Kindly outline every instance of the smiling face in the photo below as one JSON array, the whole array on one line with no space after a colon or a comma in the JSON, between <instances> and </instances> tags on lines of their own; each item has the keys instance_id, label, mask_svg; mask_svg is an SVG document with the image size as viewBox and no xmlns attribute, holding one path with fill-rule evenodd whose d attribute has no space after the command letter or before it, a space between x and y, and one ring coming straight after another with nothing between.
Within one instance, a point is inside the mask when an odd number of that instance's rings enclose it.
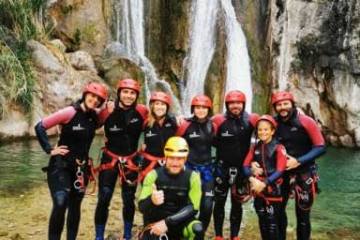
<instances>
[{"instance_id":1,"label":"smiling face","mask_svg":"<svg viewBox=\"0 0 360 240\"><path fill-rule=\"evenodd\" d=\"M209 113L209 109L208 107L200 106L194 106L194 114L197 118L201 120L206 118L207 117Z\"/></svg>"},{"instance_id":2,"label":"smiling face","mask_svg":"<svg viewBox=\"0 0 360 240\"><path fill-rule=\"evenodd\" d=\"M135 102L137 98L137 92L135 90L131 89L124 88L119 91L119 96L120 104L124 105L122 106L124 107L128 107L132 106Z\"/></svg>"},{"instance_id":3,"label":"smiling face","mask_svg":"<svg viewBox=\"0 0 360 240\"><path fill-rule=\"evenodd\" d=\"M244 103L242 102L237 101L235 102L230 102L227 104L229 112L234 115L237 116L239 116L240 115L244 108Z\"/></svg>"},{"instance_id":4,"label":"smiling face","mask_svg":"<svg viewBox=\"0 0 360 240\"><path fill-rule=\"evenodd\" d=\"M152 115L153 113L156 118L161 118L165 116L167 112L167 104L161 101L157 100L153 101L151 104Z\"/></svg>"},{"instance_id":5,"label":"smiling face","mask_svg":"<svg viewBox=\"0 0 360 240\"><path fill-rule=\"evenodd\" d=\"M276 103L275 104L275 111L282 117L280 118L286 119L290 116L290 112L293 107L293 105L291 101L289 100L282 100L284 101L280 101Z\"/></svg>"},{"instance_id":6,"label":"smiling face","mask_svg":"<svg viewBox=\"0 0 360 240\"><path fill-rule=\"evenodd\" d=\"M173 175L179 174L184 168L185 163L186 161L186 157L179 157L173 156L169 156L167 157L166 158L166 162L165 166L168 172Z\"/></svg>"},{"instance_id":7,"label":"smiling face","mask_svg":"<svg viewBox=\"0 0 360 240\"><path fill-rule=\"evenodd\" d=\"M87 109L93 109L98 108L103 101L103 99L96 95L92 93L89 92L85 94L85 96L84 103Z\"/></svg>"},{"instance_id":8,"label":"smiling face","mask_svg":"<svg viewBox=\"0 0 360 240\"><path fill-rule=\"evenodd\" d=\"M258 122L257 127L257 134L259 139L265 143L267 143L271 141L273 136L275 132L275 130L270 122L265 120L262 120Z\"/></svg>"}]
</instances>

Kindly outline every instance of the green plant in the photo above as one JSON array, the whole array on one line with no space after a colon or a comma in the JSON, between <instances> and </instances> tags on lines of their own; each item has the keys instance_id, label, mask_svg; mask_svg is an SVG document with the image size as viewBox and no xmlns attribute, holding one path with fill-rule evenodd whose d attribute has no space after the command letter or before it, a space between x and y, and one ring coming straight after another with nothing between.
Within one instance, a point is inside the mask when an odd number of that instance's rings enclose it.
<instances>
[{"instance_id":1,"label":"green plant","mask_svg":"<svg viewBox=\"0 0 360 240\"><path fill-rule=\"evenodd\" d=\"M6 112L6 104L10 102L14 102L19 104L24 107L25 112L29 113L32 108L33 90L35 81L31 67L28 61L29 57L27 55L25 51L21 50L15 52L4 42L0 42L0 83L1 81L0 90L0 112L3 116Z\"/></svg>"},{"instance_id":2,"label":"green plant","mask_svg":"<svg viewBox=\"0 0 360 240\"><path fill-rule=\"evenodd\" d=\"M42 7L46 0L0 0L0 79L1 83L0 88L0 113L2 117L6 112L6 106L12 103L16 103L23 107L24 112L30 113L32 109L33 96L36 79L33 72L30 54L26 46L27 41L31 39L44 40L47 36L41 17Z\"/></svg>"}]
</instances>

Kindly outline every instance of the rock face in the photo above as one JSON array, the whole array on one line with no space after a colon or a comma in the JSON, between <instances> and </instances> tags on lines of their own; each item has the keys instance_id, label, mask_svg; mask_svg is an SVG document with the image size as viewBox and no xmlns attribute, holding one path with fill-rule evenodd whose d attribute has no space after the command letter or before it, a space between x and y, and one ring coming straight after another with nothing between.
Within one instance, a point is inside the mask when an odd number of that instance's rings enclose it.
<instances>
[{"instance_id":1,"label":"rock face","mask_svg":"<svg viewBox=\"0 0 360 240\"><path fill-rule=\"evenodd\" d=\"M360 107L358 103L360 99L360 34L360 1L353 0L313 1L287 0L289 1L272 1L271 5L270 30L271 35L270 40L273 71L274 88L287 89L294 92L299 106L309 114L313 114L316 120L321 124L326 135L331 142L350 147L355 145L359 147Z\"/></svg>"},{"instance_id":2,"label":"rock face","mask_svg":"<svg viewBox=\"0 0 360 240\"><path fill-rule=\"evenodd\" d=\"M64 42L68 49L72 50L72 51L80 49L87 51L93 56L100 56L105 46L111 40L109 25L109 21L111 14L111 1L95 0L67 0L63 1L54 1L48 4L48 11L50 16L55 24L55 34Z\"/></svg>"},{"instance_id":3,"label":"rock face","mask_svg":"<svg viewBox=\"0 0 360 240\"><path fill-rule=\"evenodd\" d=\"M34 134L33 126L43 117L65 106L70 104L81 97L81 93L84 85L88 82L93 81L101 82L102 80L96 73L93 68L91 69L85 68L78 71L72 66L68 64L66 57L62 51L51 43L45 45L31 39L27 44L28 48L32 55L32 60L35 67L35 71L38 81L35 87L36 91L34 95L34 107L31 116L26 116L19 106L9 106L10 111L0 122L0 140L7 139L14 137L33 136ZM93 64L91 57L86 59ZM55 133L55 128L49 131ZM87 55L83 53L81 55Z\"/></svg>"}]
</instances>

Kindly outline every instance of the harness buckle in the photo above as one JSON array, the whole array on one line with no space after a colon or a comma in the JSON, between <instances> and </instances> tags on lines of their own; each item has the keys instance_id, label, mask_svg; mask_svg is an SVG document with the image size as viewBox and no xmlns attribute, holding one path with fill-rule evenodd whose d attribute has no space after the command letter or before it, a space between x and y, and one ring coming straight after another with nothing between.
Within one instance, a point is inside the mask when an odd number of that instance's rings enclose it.
<instances>
[{"instance_id":1,"label":"harness buckle","mask_svg":"<svg viewBox=\"0 0 360 240\"><path fill-rule=\"evenodd\" d=\"M158 161L157 159L158 163L161 167L165 165L166 163L167 162L163 159L158 159Z\"/></svg>"},{"instance_id":2,"label":"harness buckle","mask_svg":"<svg viewBox=\"0 0 360 240\"><path fill-rule=\"evenodd\" d=\"M313 182L314 181L311 177L307 179L305 183L309 185L313 183Z\"/></svg>"},{"instance_id":3,"label":"harness buckle","mask_svg":"<svg viewBox=\"0 0 360 240\"><path fill-rule=\"evenodd\" d=\"M168 238L167 234L162 234L159 236L159 240L168 240Z\"/></svg>"},{"instance_id":4,"label":"harness buckle","mask_svg":"<svg viewBox=\"0 0 360 240\"><path fill-rule=\"evenodd\" d=\"M119 156L118 158L120 163L123 164L125 164L127 161L127 159Z\"/></svg>"},{"instance_id":5,"label":"harness buckle","mask_svg":"<svg viewBox=\"0 0 360 240\"><path fill-rule=\"evenodd\" d=\"M229 184L231 185L233 184L238 173L237 168L233 167L230 167L229 170L229 176L230 176L229 180Z\"/></svg>"}]
</instances>

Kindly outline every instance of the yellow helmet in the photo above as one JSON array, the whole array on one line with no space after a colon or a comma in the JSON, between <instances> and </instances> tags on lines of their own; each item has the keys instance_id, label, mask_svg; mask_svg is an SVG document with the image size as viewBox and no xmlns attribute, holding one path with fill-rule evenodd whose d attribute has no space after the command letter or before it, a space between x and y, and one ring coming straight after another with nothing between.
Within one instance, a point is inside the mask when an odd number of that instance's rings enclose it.
<instances>
[{"instance_id":1,"label":"yellow helmet","mask_svg":"<svg viewBox=\"0 0 360 240\"><path fill-rule=\"evenodd\" d=\"M185 139L184 138L175 136L176 137L170 137L167 141L164 148L164 153L165 157L187 157L189 153L189 148L187 143Z\"/></svg>"}]
</instances>

